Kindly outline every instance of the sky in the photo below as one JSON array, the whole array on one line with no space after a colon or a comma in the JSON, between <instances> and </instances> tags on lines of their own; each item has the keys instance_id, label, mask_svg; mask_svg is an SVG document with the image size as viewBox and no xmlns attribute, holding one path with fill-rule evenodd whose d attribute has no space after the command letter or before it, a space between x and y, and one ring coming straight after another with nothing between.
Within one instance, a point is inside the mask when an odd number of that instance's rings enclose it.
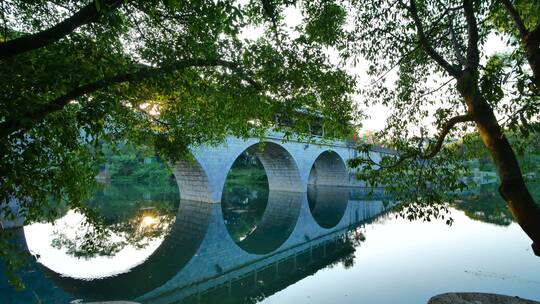
<instances>
[{"instance_id":1,"label":"sky","mask_svg":"<svg viewBox=\"0 0 540 304\"><path fill-rule=\"evenodd\" d=\"M391 110L388 108L381 105L377 105L369 108L364 107L365 113L370 117L362 122L364 130L372 130L374 131L383 129L385 125L385 121ZM507 47L502 38L491 33L486 43L485 49L485 56L480 61L485 62L491 55L505 51ZM352 72L360 73L359 75L361 79L368 79L365 81L361 81L361 85L367 85L371 81L365 72L361 67L356 69L348 67L345 68ZM354 96L354 102L362 106L361 96Z\"/></svg>"},{"instance_id":2,"label":"sky","mask_svg":"<svg viewBox=\"0 0 540 304\"><path fill-rule=\"evenodd\" d=\"M353 101L363 112L368 117L361 121L362 125L362 131L377 131L383 129L387 119L390 115L391 109L382 105L377 105L366 107L362 101L362 96L358 95L352 96ZM284 12L284 22L286 29L293 38L299 34L292 29L301 23L303 18L300 9L293 6L288 6ZM351 64L344 66L344 69L351 75L358 77L359 81L358 85L360 88L369 86L373 79L367 75L366 70L368 65L366 61L360 60L356 67ZM494 54L507 50L506 45L501 37L491 34L488 38L484 51L486 55L482 58L482 62L485 62L486 58ZM245 30L242 34L242 38L253 39L261 36L264 32L263 28L252 28ZM336 50L328 49L327 52L331 63L339 65L340 61L338 52ZM389 73L387 77L390 81L397 78L396 73Z\"/></svg>"},{"instance_id":3,"label":"sky","mask_svg":"<svg viewBox=\"0 0 540 304\"><path fill-rule=\"evenodd\" d=\"M77 241L85 233L87 226L83 224L85 221L85 216L70 209L64 217L56 220L54 224L50 223L34 223L30 225L24 226L25 237L28 248L31 253L39 256L39 262L54 271L62 275L71 277L84 279L99 278L123 273L144 262L159 246L163 241L165 234L148 241L148 245L143 248L138 248L133 245L128 245L112 256L103 256L97 255L90 258L80 258L68 253L66 247L56 248L52 245L55 238L59 236L58 231L66 234L68 239ZM124 240L114 232L110 240L120 241Z\"/></svg>"}]
</instances>

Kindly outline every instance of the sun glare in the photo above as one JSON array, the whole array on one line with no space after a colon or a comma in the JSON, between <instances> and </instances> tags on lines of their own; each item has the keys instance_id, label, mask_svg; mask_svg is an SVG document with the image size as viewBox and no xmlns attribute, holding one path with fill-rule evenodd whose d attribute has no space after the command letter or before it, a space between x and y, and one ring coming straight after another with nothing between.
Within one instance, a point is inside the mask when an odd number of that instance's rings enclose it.
<instances>
[{"instance_id":1,"label":"sun glare","mask_svg":"<svg viewBox=\"0 0 540 304\"><path fill-rule=\"evenodd\" d=\"M140 228L142 229L146 229L151 228L158 224L158 222L159 222L157 218L151 215L147 215L143 217L140 224Z\"/></svg>"}]
</instances>

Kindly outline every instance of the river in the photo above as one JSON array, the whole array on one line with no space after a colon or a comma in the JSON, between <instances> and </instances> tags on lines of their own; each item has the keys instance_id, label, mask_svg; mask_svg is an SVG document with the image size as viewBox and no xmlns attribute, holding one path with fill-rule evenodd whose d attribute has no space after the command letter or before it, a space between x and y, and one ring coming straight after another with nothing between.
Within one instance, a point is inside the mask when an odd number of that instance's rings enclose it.
<instances>
[{"instance_id":1,"label":"river","mask_svg":"<svg viewBox=\"0 0 540 304\"><path fill-rule=\"evenodd\" d=\"M426 303L430 297L443 292L466 291L498 293L540 300L540 260L531 253L530 242L491 189L487 189L486 194L469 198L449 209L455 222L450 226L440 219L428 222L406 220L395 215L389 198L381 193L369 196L357 189L339 188L310 188L307 194L269 191L265 183L227 184L220 204L204 204L180 200L177 187L129 183L112 183L97 190L88 202L99 214L96 220L75 210L68 210L54 225L41 223L32 224L17 232L16 241L25 246L37 258L21 273L27 289L17 292L3 280L0 284L0 303L64 303L97 300L129 300L146 303Z\"/></svg>"}]
</instances>

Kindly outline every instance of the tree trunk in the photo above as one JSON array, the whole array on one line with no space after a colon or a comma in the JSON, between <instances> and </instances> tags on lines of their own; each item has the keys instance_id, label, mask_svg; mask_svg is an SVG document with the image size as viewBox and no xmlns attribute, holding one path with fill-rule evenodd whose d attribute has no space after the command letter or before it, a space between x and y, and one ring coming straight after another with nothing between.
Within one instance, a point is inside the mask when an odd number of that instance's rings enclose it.
<instances>
[{"instance_id":1,"label":"tree trunk","mask_svg":"<svg viewBox=\"0 0 540 304\"><path fill-rule=\"evenodd\" d=\"M460 82L469 84L469 88L460 87L460 93L464 97L469 113L475 122L480 135L485 145L492 155L500 180L499 193L506 202L512 214L515 219L525 232L533 241L533 250L536 255L540 257L540 207L536 204L528 190L523 179L521 171L514 152L503 132L494 114L492 109L484 97L480 94L478 86L477 78L471 77L470 73L465 72Z\"/></svg>"},{"instance_id":2,"label":"tree trunk","mask_svg":"<svg viewBox=\"0 0 540 304\"><path fill-rule=\"evenodd\" d=\"M537 92L540 92L540 25L539 28L528 35L524 40L526 56L533 73L535 83L537 88Z\"/></svg>"}]
</instances>

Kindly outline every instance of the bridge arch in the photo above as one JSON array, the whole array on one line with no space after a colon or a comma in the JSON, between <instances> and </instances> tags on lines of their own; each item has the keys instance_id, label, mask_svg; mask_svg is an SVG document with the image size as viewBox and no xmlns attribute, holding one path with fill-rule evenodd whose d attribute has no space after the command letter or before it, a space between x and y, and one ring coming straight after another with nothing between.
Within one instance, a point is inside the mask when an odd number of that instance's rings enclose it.
<instances>
[{"instance_id":1,"label":"bridge arch","mask_svg":"<svg viewBox=\"0 0 540 304\"><path fill-rule=\"evenodd\" d=\"M236 159L246 150L257 157L264 167L267 177L270 190L282 191L305 192L300 173L295 160L291 154L283 145L270 141L260 142L254 139L243 140L230 137L223 145L216 147L209 147L205 146L197 148L192 151L193 159L181 160L171 165L180 189L180 197L184 199L212 203L220 203L223 190L227 176Z\"/></svg>"},{"instance_id":2,"label":"bridge arch","mask_svg":"<svg viewBox=\"0 0 540 304\"><path fill-rule=\"evenodd\" d=\"M292 191L297 192L302 191L302 184L299 169L292 155L282 146L273 142L263 142L264 146L257 144L252 145L248 148L246 150L257 157L265 169L268 180L269 189L273 191Z\"/></svg>"},{"instance_id":3,"label":"bridge arch","mask_svg":"<svg viewBox=\"0 0 540 304\"><path fill-rule=\"evenodd\" d=\"M191 159L181 159L172 165L172 170L178 185L181 199L205 202L213 202L211 184L207 173L200 160L195 156Z\"/></svg>"},{"instance_id":4,"label":"bridge arch","mask_svg":"<svg viewBox=\"0 0 540 304\"><path fill-rule=\"evenodd\" d=\"M319 154L313 163L308 178L308 185L323 186L334 186L345 187L349 185L349 174L344 160L338 153L332 150L326 150Z\"/></svg>"}]
</instances>

